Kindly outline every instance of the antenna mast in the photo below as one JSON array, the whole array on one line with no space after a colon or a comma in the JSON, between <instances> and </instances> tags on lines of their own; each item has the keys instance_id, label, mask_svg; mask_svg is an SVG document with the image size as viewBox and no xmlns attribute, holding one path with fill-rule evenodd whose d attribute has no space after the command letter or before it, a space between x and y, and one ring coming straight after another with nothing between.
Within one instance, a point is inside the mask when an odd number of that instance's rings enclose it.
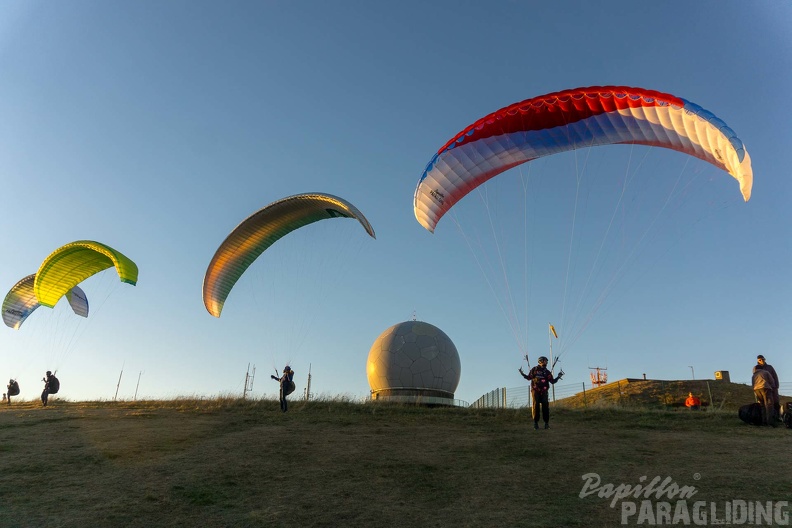
<instances>
[{"instance_id":1,"label":"antenna mast","mask_svg":"<svg viewBox=\"0 0 792 528\"><path fill-rule=\"evenodd\" d=\"M114 397L114 401L116 401L117 397L117 395L120 385L121 378L122 376L125 363L126 362L122 363L122 367L119 377L116 390Z\"/></svg>"},{"instance_id":2,"label":"antenna mast","mask_svg":"<svg viewBox=\"0 0 792 528\"><path fill-rule=\"evenodd\" d=\"M140 378L142 375L142 371L140 371L139 374L138 380L136 386L135 394L134 397L134 401L136 401L136 399L138 391L139 386Z\"/></svg>"},{"instance_id":3,"label":"antenna mast","mask_svg":"<svg viewBox=\"0 0 792 528\"><path fill-rule=\"evenodd\" d=\"M589 369L596 372L590 372L590 378L592 383L592 387L596 388L601 386L607 384L607 375L604 371L608 368L596 367L589 367Z\"/></svg>"},{"instance_id":4,"label":"antenna mast","mask_svg":"<svg viewBox=\"0 0 792 528\"><path fill-rule=\"evenodd\" d=\"M310 389L311 387L311 365L309 362L309 372L307 381L307 385L305 391L305 399L306 401L310 399L311 395Z\"/></svg>"},{"instance_id":5,"label":"antenna mast","mask_svg":"<svg viewBox=\"0 0 792 528\"><path fill-rule=\"evenodd\" d=\"M255 376L255 372L256 368L254 363L252 373L250 371L250 362L247 368L245 379L245 383L242 398L245 399L247 392L251 392L253 389L253 383Z\"/></svg>"}]
</instances>

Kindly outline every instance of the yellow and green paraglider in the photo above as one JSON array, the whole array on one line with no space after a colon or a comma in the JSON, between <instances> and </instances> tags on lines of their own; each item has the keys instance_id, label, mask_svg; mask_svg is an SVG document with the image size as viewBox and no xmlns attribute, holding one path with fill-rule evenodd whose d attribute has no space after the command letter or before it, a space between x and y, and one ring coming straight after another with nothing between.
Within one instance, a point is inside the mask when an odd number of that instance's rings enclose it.
<instances>
[{"instance_id":1,"label":"yellow and green paraglider","mask_svg":"<svg viewBox=\"0 0 792 528\"><path fill-rule=\"evenodd\" d=\"M135 285L138 278L138 267L134 262L120 252L104 244L95 241L81 240L64 245L53 252L44 260L35 276L34 291L37 301L44 306L53 308L62 297L84 280L110 267L114 267L117 272L121 282Z\"/></svg>"},{"instance_id":2,"label":"yellow and green paraglider","mask_svg":"<svg viewBox=\"0 0 792 528\"><path fill-rule=\"evenodd\" d=\"M284 236L302 227L321 220L336 218L352 218L357 220L372 238L376 238L374 231L366 218L355 206L343 199L332 195L320 193L306 193L281 199L263 208L247 218L234 229L218 248L207 269L203 284L203 300L208 313L219 318L225 302L232 288L247 269L263 252Z\"/></svg>"}]
</instances>

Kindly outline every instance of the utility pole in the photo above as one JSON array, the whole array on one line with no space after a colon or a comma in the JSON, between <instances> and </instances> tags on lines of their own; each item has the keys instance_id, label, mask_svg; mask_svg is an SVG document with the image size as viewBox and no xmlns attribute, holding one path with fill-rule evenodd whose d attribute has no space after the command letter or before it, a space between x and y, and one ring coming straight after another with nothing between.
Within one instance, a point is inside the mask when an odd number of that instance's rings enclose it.
<instances>
[{"instance_id":1,"label":"utility pole","mask_svg":"<svg viewBox=\"0 0 792 528\"><path fill-rule=\"evenodd\" d=\"M122 365L122 368L119 377L116 390L114 397L114 401L116 401L117 397L117 395L120 385L121 378L122 376L125 363L125 361Z\"/></svg>"},{"instance_id":2,"label":"utility pole","mask_svg":"<svg viewBox=\"0 0 792 528\"><path fill-rule=\"evenodd\" d=\"M309 372L307 381L307 385L305 391L305 399L306 401L310 399L311 393L310 395L311 379L311 365L309 362Z\"/></svg>"},{"instance_id":3,"label":"utility pole","mask_svg":"<svg viewBox=\"0 0 792 528\"><path fill-rule=\"evenodd\" d=\"M136 399L138 391L139 386L140 378L142 375L142 371L140 371L139 374L138 381L137 381L135 393L134 398L133 400L136 401Z\"/></svg>"},{"instance_id":4,"label":"utility pole","mask_svg":"<svg viewBox=\"0 0 792 528\"><path fill-rule=\"evenodd\" d=\"M247 392L252 391L253 387L253 383L255 376L255 372L256 368L253 364L253 370L251 375L250 368L250 362L246 372L245 382L245 386L244 386L242 398L245 399Z\"/></svg>"}]
</instances>

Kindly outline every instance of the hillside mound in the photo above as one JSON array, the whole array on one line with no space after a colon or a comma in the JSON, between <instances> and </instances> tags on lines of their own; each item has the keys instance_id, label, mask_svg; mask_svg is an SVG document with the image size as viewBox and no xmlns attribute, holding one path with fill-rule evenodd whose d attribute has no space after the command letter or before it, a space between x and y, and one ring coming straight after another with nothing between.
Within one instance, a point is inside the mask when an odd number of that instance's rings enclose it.
<instances>
[{"instance_id":1,"label":"hillside mound","mask_svg":"<svg viewBox=\"0 0 792 528\"><path fill-rule=\"evenodd\" d=\"M753 390L748 385L716 380L650 380L626 378L595 388L586 390L573 396L558 401L558 403L571 408L578 408L592 406L619 405L666 408L684 408L684 402L690 392L701 399L703 409L719 409L736 410L741 406L755 401Z\"/></svg>"}]
</instances>

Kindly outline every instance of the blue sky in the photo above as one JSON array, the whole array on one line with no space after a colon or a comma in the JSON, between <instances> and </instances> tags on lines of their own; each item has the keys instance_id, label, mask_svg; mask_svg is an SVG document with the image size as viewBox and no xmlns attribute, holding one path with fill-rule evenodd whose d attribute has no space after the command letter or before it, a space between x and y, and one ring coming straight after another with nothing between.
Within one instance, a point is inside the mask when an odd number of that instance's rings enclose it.
<instances>
[{"instance_id":1,"label":"blue sky","mask_svg":"<svg viewBox=\"0 0 792 528\"><path fill-rule=\"evenodd\" d=\"M315 393L358 397L369 393L364 367L371 343L389 326L416 317L442 328L457 345L463 368L457 398L471 401L495 387L518 387L521 351L476 259L451 218L444 219L433 236L414 221L412 194L427 161L450 137L483 115L520 100L572 87L615 84L655 89L691 100L721 117L745 143L753 159L754 194L743 204L735 181L713 167L675 152L617 147L560 157L501 175L487 188L503 227L529 203L533 234L529 281L518 264L509 263L512 291L530 317L522 330L531 359L548 352L547 322L557 324L566 383L588 381L588 366L607 366L611 378L683 379L712 377L715 370L730 370L733 380L748 381L756 353L763 353L784 379L791 375L792 309L789 165L792 140L787 100L792 84L792 5L780 2L753 4L725 1L647 3L617 2L190 2L7 1L0 4L0 188L4 196L0 286L6 291L60 245L83 238L103 242L131 257L141 269L137 287L118 284L111 269L83 285L94 310L88 321L75 322L64 306L36 311L18 331L0 330L0 376L18 377L24 397L35 398L43 371L58 368L65 398L112 398L123 365L119 397L131 399L140 372L139 398L241 393L247 363L258 366L253 396L276 393L268 374L290 361L301 393L310 363ZM587 324L565 323L575 294L567 263L585 269L601 240L570 231L575 173L591 181L591 205L604 201L622 176L636 169L638 160L646 160L636 177L649 182L693 182L683 200L673 199L606 300L607 309L582 308ZM363 212L378 233L373 241L354 222L330 221L280 243L256 262L232 293L220 320L208 315L201 300L201 285L208 261L229 231L248 215L283 196L316 191L343 196ZM640 240L629 228L649 224L668 197L652 183L640 188L656 199L620 221L622 239ZM469 236L483 220L474 198L460 203L457 220ZM507 200L520 176L531 179L537 190L516 205ZM591 206L586 217L593 224L614 212ZM522 236L507 234L515 254L524 254Z\"/></svg>"}]
</instances>

